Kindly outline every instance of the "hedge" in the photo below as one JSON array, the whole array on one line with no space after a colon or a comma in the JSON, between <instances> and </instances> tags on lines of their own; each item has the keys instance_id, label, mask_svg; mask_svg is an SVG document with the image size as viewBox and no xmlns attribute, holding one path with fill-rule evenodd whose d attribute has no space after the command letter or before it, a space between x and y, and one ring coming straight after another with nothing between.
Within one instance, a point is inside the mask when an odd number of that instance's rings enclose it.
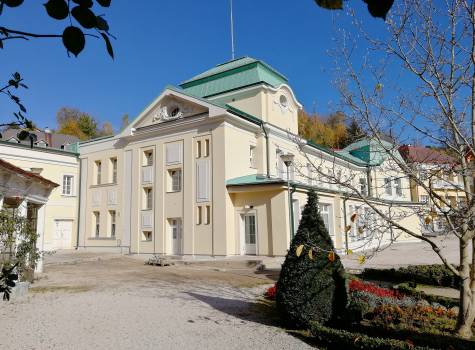
<instances>
[{"instance_id":1,"label":"hedge","mask_svg":"<svg viewBox=\"0 0 475 350\"><path fill-rule=\"evenodd\" d=\"M405 282L412 282L430 285L457 288L459 287L459 278L452 273L445 265L411 265L407 267L402 267L398 269L390 268L392 269L374 269L370 268L364 269L361 276L365 279L369 279L386 281L398 283Z\"/></svg>"},{"instance_id":2,"label":"hedge","mask_svg":"<svg viewBox=\"0 0 475 350\"><path fill-rule=\"evenodd\" d=\"M439 333L419 332L411 330L399 329L388 329L379 327L369 324L368 325L360 324L358 325L353 325L353 329L369 337L383 337L386 339L391 338L395 340L403 341L407 339L411 339L411 342L419 346L423 345L433 349L452 350L456 349L459 350L471 350L475 349L475 341L464 339L454 335Z\"/></svg>"},{"instance_id":3,"label":"hedge","mask_svg":"<svg viewBox=\"0 0 475 350\"><path fill-rule=\"evenodd\" d=\"M371 337L361 333L355 333L327 327L317 323L312 323L310 331L317 344L325 346L332 349L359 350L364 350L368 349L377 350L434 350L434 348L417 346L407 341L375 337Z\"/></svg>"}]
</instances>

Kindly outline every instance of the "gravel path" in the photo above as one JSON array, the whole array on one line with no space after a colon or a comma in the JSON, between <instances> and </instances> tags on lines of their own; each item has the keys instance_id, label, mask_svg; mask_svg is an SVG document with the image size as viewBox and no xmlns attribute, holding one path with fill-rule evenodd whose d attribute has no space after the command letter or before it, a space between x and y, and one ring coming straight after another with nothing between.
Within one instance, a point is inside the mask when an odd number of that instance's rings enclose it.
<instances>
[{"instance_id":1,"label":"gravel path","mask_svg":"<svg viewBox=\"0 0 475 350\"><path fill-rule=\"evenodd\" d=\"M265 310L266 306L256 302L256 297L261 295L265 287L261 285L250 288L245 288L225 282L221 284L216 282L224 272L206 271L189 271L186 267L162 268L145 266L126 258L97 262L77 262L73 265L58 265L47 268L47 277L35 284L27 297L8 303L0 303L0 328L3 334L0 338L0 349L207 349L310 349L310 346L278 327ZM191 273L195 278L183 281Z\"/></svg>"}]
</instances>

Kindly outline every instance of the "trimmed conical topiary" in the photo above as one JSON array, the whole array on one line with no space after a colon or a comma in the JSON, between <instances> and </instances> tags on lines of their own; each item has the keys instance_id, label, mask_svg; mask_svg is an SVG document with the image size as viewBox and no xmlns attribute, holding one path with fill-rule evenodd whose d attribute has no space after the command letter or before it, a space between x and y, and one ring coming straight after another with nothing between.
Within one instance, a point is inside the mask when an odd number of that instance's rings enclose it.
<instances>
[{"instance_id":1,"label":"trimmed conical topiary","mask_svg":"<svg viewBox=\"0 0 475 350\"><path fill-rule=\"evenodd\" d=\"M308 192L308 200L303 212L298 230L292 242L281 271L277 287L276 303L285 320L295 327L308 327L311 322L315 321L323 324L343 316L347 302L346 284L343 267L339 257L334 251L334 246L318 210L318 196L313 190Z\"/></svg>"}]
</instances>

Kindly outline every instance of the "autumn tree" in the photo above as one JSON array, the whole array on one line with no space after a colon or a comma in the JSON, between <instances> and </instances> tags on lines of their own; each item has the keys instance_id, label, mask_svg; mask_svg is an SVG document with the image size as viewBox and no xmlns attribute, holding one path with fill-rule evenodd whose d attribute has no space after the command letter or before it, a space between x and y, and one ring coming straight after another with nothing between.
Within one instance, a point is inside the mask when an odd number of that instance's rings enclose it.
<instances>
[{"instance_id":1,"label":"autumn tree","mask_svg":"<svg viewBox=\"0 0 475 350\"><path fill-rule=\"evenodd\" d=\"M103 136L113 135L113 128L110 122L104 122L101 129L98 127L99 123L94 117L87 113L78 110L80 109L63 107L57 112L57 132L59 133L71 135L75 136L82 140L87 140L98 137Z\"/></svg>"},{"instance_id":2,"label":"autumn tree","mask_svg":"<svg viewBox=\"0 0 475 350\"><path fill-rule=\"evenodd\" d=\"M65 21L65 27L62 33L41 33L26 31L21 28L24 24L19 16L18 27L7 27L0 24L0 49L4 49L15 43L26 43L30 40L48 39L61 41L67 53L77 56L82 52L86 44L86 38L95 38L104 40L106 49L110 56L114 57L113 49L110 41L113 37L109 30L109 25L103 14L97 12L111 6L111 0L74 0L70 1L62 0L49 0L44 3L38 2L39 9L52 20ZM27 110L17 93L18 90L28 88L19 72L14 72L4 85L0 85L0 96L4 96L14 103L18 109L14 114L11 121L0 124L0 126L14 126L21 127L25 132L21 135L27 137L31 135L27 132L34 129L31 119L27 115ZM4 11L13 11L24 3L24 0L0 0L0 17Z\"/></svg>"},{"instance_id":3,"label":"autumn tree","mask_svg":"<svg viewBox=\"0 0 475 350\"><path fill-rule=\"evenodd\" d=\"M356 198L367 207L381 231L364 226L371 220L365 220L361 227L367 239L374 239L380 233L397 231L426 242L444 265L460 280L459 301L460 307L456 328L457 334L470 339L475 315L475 194L473 190L474 179L475 127L475 0L463 0L435 1L399 0L392 9L385 24L376 32L369 33L352 11L348 11L355 29L350 33L339 31L343 36L335 50L336 66L336 85L340 93L342 111L366 132L373 155L380 159L388 159L383 173L390 182L379 180L380 188L374 183L369 185L369 191L373 197L378 193L384 193L386 184L391 182L394 175L421 189L428 197L428 205L420 205L402 210L400 205L393 208L399 210L397 216L391 206L383 210L368 196L368 186L355 186L355 178L322 169L320 162L314 163L313 169L325 182L337 185L347 197ZM448 170L455 173L454 180L448 181L444 176L447 172L447 164L434 164L429 172L423 173L417 163L405 162L399 151L400 146L415 137L425 144L432 144L445 149L455 160ZM431 223L436 216L448 235L458 242L459 250L458 266L451 265L438 240L424 234L421 228ZM435 181L442 181L458 191L464 201L453 201L431 186ZM404 218L419 217L422 226L404 225Z\"/></svg>"},{"instance_id":4,"label":"autumn tree","mask_svg":"<svg viewBox=\"0 0 475 350\"><path fill-rule=\"evenodd\" d=\"M332 148L343 148L346 144L347 134L345 122L345 116L341 113L336 113L332 114L326 119L316 114L312 114L310 115L303 110L299 111L298 119L299 135L318 144Z\"/></svg>"}]
</instances>

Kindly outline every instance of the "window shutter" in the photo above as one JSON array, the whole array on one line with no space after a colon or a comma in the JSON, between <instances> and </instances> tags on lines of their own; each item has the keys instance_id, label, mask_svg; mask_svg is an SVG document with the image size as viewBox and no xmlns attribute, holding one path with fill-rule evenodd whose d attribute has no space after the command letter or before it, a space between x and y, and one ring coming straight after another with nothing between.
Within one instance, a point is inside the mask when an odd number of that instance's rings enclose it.
<instances>
[{"instance_id":1,"label":"window shutter","mask_svg":"<svg viewBox=\"0 0 475 350\"><path fill-rule=\"evenodd\" d=\"M144 211L146 212L142 212L142 228L151 228L153 225L153 213L150 211Z\"/></svg>"},{"instance_id":2,"label":"window shutter","mask_svg":"<svg viewBox=\"0 0 475 350\"><path fill-rule=\"evenodd\" d=\"M116 190L109 190L108 193L108 204L113 205L117 204L117 194Z\"/></svg>"},{"instance_id":3,"label":"window shutter","mask_svg":"<svg viewBox=\"0 0 475 350\"><path fill-rule=\"evenodd\" d=\"M197 169L196 167L196 182L197 180L196 188L197 202L203 202L210 201L210 163L208 159L201 159L196 162Z\"/></svg>"},{"instance_id":4,"label":"window shutter","mask_svg":"<svg viewBox=\"0 0 475 350\"><path fill-rule=\"evenodd\" d=\"M181 163L182 161L182 142L174 142L172 143L168 143L166 146L166 163L169 164L174 164Z\"/></svg>"},{"instance_id":5,"label":"window shutter","mask_svg":"<svg viewBox=\"0 0 475 350\"><path fill-rule=\"evenodd\" d=\"M146 167L142 167L142 183L151 183L153 180L153 167L151 166L144 166Z\"/></svg>"},{"instance_id":6,"label":"window shutter","mask_svg":"<svg viewBox=\"0 0 475 350\"><path fill-rule=\"evenodd\" d=\"M94 191L92 195L92 204L96 206L100 204L101 198L101 192L99 191Z\"/></svg>"}]
</instances>

